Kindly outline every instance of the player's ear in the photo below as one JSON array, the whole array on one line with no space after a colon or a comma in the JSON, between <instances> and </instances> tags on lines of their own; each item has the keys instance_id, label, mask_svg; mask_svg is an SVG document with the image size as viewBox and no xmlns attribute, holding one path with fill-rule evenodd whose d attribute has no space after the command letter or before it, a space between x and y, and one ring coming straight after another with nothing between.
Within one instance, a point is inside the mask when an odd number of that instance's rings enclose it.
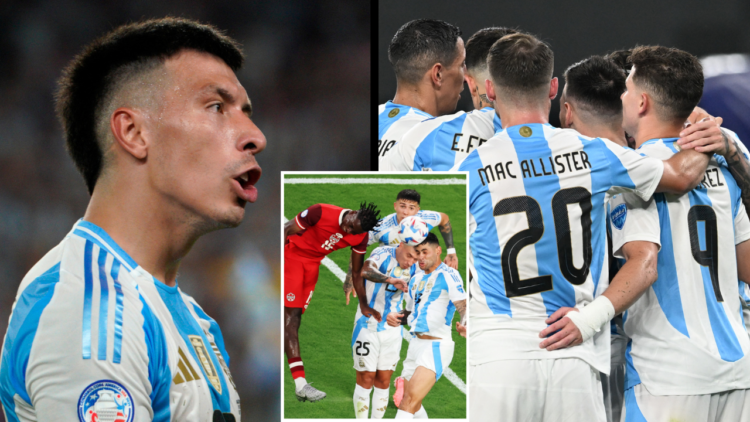
<instances>
[{"instance_id":1,"label":"player's ear","mask_svg":"<svg viewBox=\"0 0 750 422\"><path fill-rule=\"evenodd\" d=\"M553 77L550 84L549 99L551 100L555 99L558 93L559 83L557 77Z\"/></svg>"},{"instance_id":2,"label":"player's ear","mask_svg":"<svg viewBox=\"0 0 750 422\"><path fill-rule=\"evenodd\" d=\"M119 108L113 112L110 121L110 129L116 143L136 159L141 160L147 158L147 142L144 136L144 117L140 111L128 108Z\"/></svg>"},{"instance_id":3,"label":"player's ear","mask_svg":"<svg viewBox=\"0 0 750 422\"><path fill-rule=\"evenodd\" d=\"M444 69L441 63L435 63L429 72L432 84L438 87L442 86L443 77L442 79Z\"/></svg>"},{"instance_id":4,"label":"player's ear","mask_svg":"<svg viewBox=\"0 0 750 422\"><path fill-rule=\"evenodd\" d=\"M640 99L639 107L638 110L638 114L641 115L645 114L649 109L653 107L653 105L650 98L646 92L641 92Z\"/></svg>"},{"instance_id":5,"label":"player's ear","mask_svg":"<svg viewBox=\"0 0 750 422\"><path fill-rule=\"evenodd\" d=\"M564 114L565 121L561 122L563 126L567 128L572 126L573 118L573 105L567 102L564 102L563 106L565 111L565 116Z\"/></svg>"},{"instance_id":6,"label":"player's ear","mask_svg":"<svg viewBox=\"0 0 750 422\"><path fill-rule=\"evenodd\" d=\"M485 82L486 95L492 102L496 101L496 96L493 83L490 79L486 79Z\"/></svg>"}]
</instances>

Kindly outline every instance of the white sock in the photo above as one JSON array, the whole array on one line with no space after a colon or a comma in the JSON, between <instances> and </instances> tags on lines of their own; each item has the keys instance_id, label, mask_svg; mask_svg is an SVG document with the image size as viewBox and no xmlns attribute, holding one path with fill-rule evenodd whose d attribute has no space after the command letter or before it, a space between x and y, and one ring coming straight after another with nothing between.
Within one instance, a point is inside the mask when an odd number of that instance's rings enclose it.
<instances>
[{"instance_id":1,"label":"white sock","mask_svg":"<svg viewBox=\"0 0 750 422\"><path fill-rule=\"evenodd\" d=\"M356 419L368 419L370 400L370 393L372 390L372 388L366 389L357 384L356 383L353 398L353 400Z\"/></svg>"},{"instance_id":2,"label":"white sock","mask_svg":"<svg viewBox=\"0 0 750 422\"><path fill-rule=\"evenodd\" d=\"M307 383L306 379L304 377L301 377L294 379L296 390L298 393Z\"/></svg>"},{"instance_id":3,"label":"white sock","mask_svg":"<svg viewBox=\"0 0 750 422\"><path fill-rule=\"evenodd\" d=\"M395 417L395 419L414 419L414 417L415 415L405 411L399 409Z\"/></svg>"},{"instance_id":4,"label":"white sock","mask_svg":"<svg viewBox=\"0 0 750 422\"><path fill-rule=\"evenodd\" d=\"M372 412L371 419L382 419L388 405L389 397L389 388L381 389L374 387L374 390L372 400Z\"/></svg>"},{"instance_id":5,"label":"white sock","mask_svg":"<svg viewBox=\"0 0 750 422\"><path fill-rule=\"evenodd\" d=\"M429 419L426 411L423 405L422 405L418 411L414 414L414 419Z\"/></svg>"}]
</instances>

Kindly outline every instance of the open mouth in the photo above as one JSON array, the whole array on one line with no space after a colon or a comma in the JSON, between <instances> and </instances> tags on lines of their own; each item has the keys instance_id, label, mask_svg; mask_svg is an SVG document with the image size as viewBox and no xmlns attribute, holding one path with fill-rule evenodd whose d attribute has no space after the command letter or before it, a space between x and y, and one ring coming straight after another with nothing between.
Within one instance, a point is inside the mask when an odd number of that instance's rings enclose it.
<instances>
[{"instance_id":1,"label":"open mouth","mask_svg":"<svg viewBox=\"0 0 750 422\"><path fill-rule=\"evenodd\" d=\"M250 202L256 202L258 193L254 185L259 179L262 173L260 167L255 167L234 178L238 185L239 189L238 195L242 200Z\"/></svg>"}]
</instances>

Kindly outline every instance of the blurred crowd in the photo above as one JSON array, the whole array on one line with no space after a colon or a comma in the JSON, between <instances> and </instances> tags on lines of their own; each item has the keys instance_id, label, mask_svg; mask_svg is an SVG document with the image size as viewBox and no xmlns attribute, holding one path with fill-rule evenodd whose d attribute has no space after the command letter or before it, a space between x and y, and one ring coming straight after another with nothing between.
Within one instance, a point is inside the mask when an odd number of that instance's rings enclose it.
<instances>
[{"instance_id":1,"label":"blurred crowd","mask_svg":"<svg viewBox=\"0 0 750 422\"><path fill-rule=\"evenodd\" d=\"M84 212L88 201L87 189L65 150L61 130L54 113L53 93L62 69L86 44L122 23L169 15L195 19L217 26L242 44L247 62L238 75L253 102L254 120L267 137L268 147L258 158L263 170L257 203L248 205L245 220L239 228L212 233L198 241L182 265L177 281L181 289L194 297L221 326L231 361L230 366L242 400L242 420L279 420L280 373L280 170L365 170L369 168L370 89L370 2L322 0L246 1L211 2L194 0L132 1L32 0L0 3L0 332L4 336L18 284L31 266L62 239Z\"/></svg>"}]
</instances>

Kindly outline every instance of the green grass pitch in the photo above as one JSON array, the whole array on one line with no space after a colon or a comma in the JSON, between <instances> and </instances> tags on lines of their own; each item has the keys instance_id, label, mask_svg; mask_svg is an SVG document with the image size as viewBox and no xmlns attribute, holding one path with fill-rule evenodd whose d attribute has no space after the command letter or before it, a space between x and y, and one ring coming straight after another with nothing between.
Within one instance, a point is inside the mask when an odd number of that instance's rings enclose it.
<instances>
[{"instance_id":1,"label":"green grass pitch","mask_svg":"<svg viewBox=\"0 0 750 422\"><path fill-rule=\"evenodd\" d=\"M356 378L350 345L357 303L354 297L346 307L341 280L321 264L318 283L307 311L303 316L299 334L301 355L308 381L328 395L318 403L299 402L294 395L294 383L284 357L284 418L355 418L352 399ZM284 216L288 219L315 203L328 203L347 208L357 209L362 201L374 202L381 211L381 217L394 212L393 206L397 193L403 189L413 188L421 194L421 209L444 212L450 217L459 263L459 270L466 286L466 185L343 184L288 184L284 185ZM466 418L467 397L443 375L426 397L423 404L430 418ZM455 352L450 368L466 383L466 340L455 331L455 323L460 316L456 313L452 324ZM463 175L420 175L397 176L372 174L352 176L352 178L405 178L410 179L463 178ZM327 256L346 271L351 249L344 248ZM394 418L397 410L391 399L395 389L391 383L389 404L384 418ZM401 358L393 378L401 373L403 361L409 344L404 340L401 352ZM286 180L298 177L317 177L350 178L346 175L295 175L285 175ZM433 230L440 240L444 258L446 249L437 226ZM366 256L377 246L371 245Z\"/></svg>"}]
</instances>

